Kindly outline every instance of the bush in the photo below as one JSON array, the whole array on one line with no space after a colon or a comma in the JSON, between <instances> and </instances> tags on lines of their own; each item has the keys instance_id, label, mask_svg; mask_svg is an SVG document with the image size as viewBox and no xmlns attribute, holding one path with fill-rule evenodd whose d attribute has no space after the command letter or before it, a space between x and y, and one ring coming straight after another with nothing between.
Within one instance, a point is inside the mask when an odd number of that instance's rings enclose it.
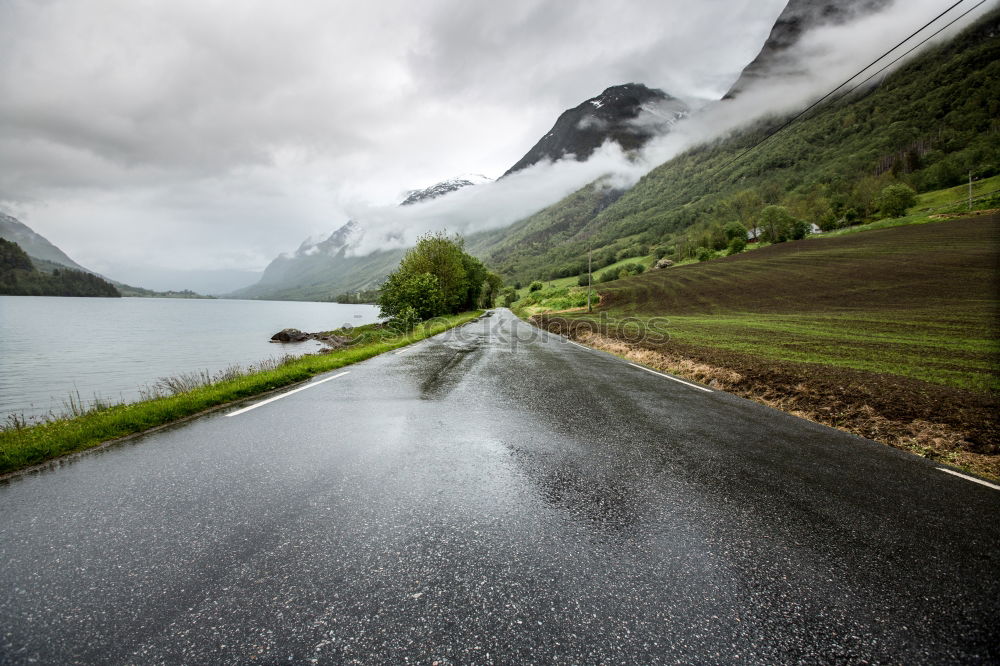
<instances>
[{"instance_id":1,"label":"bush","mask_svg":"<svg viewBox=\"0 0 1000 666\"><path fill-rule=\"evenodd\" d=\"M900 184L886 186L878 196L878 201L879 211L883 216L891 218L900 217L904 216L908 208L913 207L916 203L916 192L911 188L906 185Z\"/></svg>"},{"instance_id":2,"label":"bush","mask_svg":"<svg viewBox=\"0 0 1000 666\"><path fill-rule=\"evenodd\" d=\"M578 286L584 287L588 286L589 282L589 273L581 273L578 278Z\"/></svg>"},{"instance_id":3,"label":"bush","mask_svg":"<svg viewBox=\"0 0 1000 666\"><path fill-rule=\"evenodd\" d=\"M403 332L410 332L421 319L417 311L412 307L408 305L402 307L391 323L393 327Z\"/></svg>"},{"instance_id":4,"label":"bush","mask_svg":"<svg viewBox=\"0 0 1000 666\"><path fill-rule=\"evenodd\" d=\"M533 281L529 286L529 292L533 292L541 290L544 286L542 282L538 281Z\"/></svg>"},{"instance_id":5,"label":"bush","mask_svg":"<svg viewBox=\"0 0 1000 666\"><path fill-rule=\"evenodd\" d=\"M727 240L731 241L738 238L746 239L748 230L744 225L738 222L731 222L725 226L724 231Z\"/></svg>"},{"instance_id":6,"label":"bush","mask_svg":"<svg viewBox=\"0 0 1000 666\"><path fill-rule=\"evenodd\" d=\"M734 237L730 242L727 251L727 256L735 255L742 252L746 249L747 243L745 235Z\"/></svg>"},{"instance_id":7,"label":"bush","mask_svg":"<svg viewBox=\"0 0 1000 666\"><path fill-rule=\"evenodd\" d=\"M809 232L809 224L803 220L795 220L792 224L789 231L789 235L792 240L800 240L806 237Z\"/></svg>"},{"instance_id":8,"label":"bush","mask_svg":"<svg viewBox=\"0 0 1000 666\"><path fill-rule=\"evenodd\" d=\"M708 248L704 247L698 247L695 254L697 261L701 262L709 260L714 257L714 252Z\"/></svg>"}]
</instances>

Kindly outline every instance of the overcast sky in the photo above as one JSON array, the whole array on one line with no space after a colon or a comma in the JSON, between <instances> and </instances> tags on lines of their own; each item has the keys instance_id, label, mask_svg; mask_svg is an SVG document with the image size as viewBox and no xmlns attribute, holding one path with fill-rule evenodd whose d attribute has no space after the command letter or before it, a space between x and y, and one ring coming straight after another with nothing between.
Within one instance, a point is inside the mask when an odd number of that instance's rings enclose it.
<instances>
[{"instance_id":1,"label":"overcast sky","mask_svg":"<svg viewBox=\"0 0 1000 666\"><path fill-rule=\"evenodd\" d=\"M0 15L0 210L13 214L87 266L119 279L136 279L140 269L260 269L279 252L293 250L305 236L328 233L345 222L350 210L398 201L402 193L467 171L498 177L550 128L559 113L613 85L636 80L691 100L719 98L760 47L785 0L678 0L578 1L376 0L371 2L211 0L1 0Z\"/></svg>"}]
</instances>

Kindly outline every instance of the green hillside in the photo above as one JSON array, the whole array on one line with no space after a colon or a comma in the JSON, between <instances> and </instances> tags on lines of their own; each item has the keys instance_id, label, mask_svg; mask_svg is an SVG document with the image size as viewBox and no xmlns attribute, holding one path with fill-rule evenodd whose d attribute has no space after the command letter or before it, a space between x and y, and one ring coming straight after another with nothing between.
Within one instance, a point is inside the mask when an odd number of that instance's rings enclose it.
<instances>
[{"instance_id":1,"label":"green hillside","mask_svg":"<svg viewBox=\"0 0 1000 666\"><path fill-rule=\"evenodd\" d=\"M114 285L92 274L63 267L46 273L37 270L31 259L17 243L0 238L0 295L63 296L121 297Z\"/></svg>"},{"instance_id":2,"label":"green hillside","mask_svg":"<svg viewBox=\"0 0 1000 666\"><path fill-rule=\"evenodd\" d=\"M718 250L725 247L724 225L737 220L749 227L766 204L783 205L796 217L829 229L879 218L879 193L890 184L903 183L920 192L962 184L971 172L980 179L1000 172L1000 11L993 11L951 42L928 50L875 86L819 108L731 165L730 161L785 122L785 118L768 118L728 137L689 150L650 172L624 194L595 185L587 186L558 203L506 229L470 237L468 246L506 277L524 281L572 276L582 271L587 248L593 248L600 265L622 258L622 254L645 255L654 247L678 261L694 255L700 246Z\"/></svg>"}]
</instances>

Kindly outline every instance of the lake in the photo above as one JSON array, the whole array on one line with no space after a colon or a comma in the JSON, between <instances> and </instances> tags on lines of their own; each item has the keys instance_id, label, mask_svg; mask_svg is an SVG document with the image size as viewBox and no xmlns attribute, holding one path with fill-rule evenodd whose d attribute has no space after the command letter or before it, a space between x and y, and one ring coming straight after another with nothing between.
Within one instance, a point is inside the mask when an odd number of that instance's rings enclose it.
<instances>
[{"instance_id":1,"label":"lake","mask_svg":"<svg viewBox=\"0 0 1000 666\"><path fill-rule=\"evenodd\" d=\"M0 296L0 420L13 413L31 416L65 412L69 396L78 394L84 401L91 402L95 396L115 402L138 400L142 389L162 377L204 370L217 372L233 364L245 365L289 353L298 355L321 348L317 342L286 344L270 343L270 336L284 328L297 328L304 331L327 331L348 324L356 326L376 322L377 306L328 303L231 300L116 298L80 298Z\"/></svg>"}]
</instances>

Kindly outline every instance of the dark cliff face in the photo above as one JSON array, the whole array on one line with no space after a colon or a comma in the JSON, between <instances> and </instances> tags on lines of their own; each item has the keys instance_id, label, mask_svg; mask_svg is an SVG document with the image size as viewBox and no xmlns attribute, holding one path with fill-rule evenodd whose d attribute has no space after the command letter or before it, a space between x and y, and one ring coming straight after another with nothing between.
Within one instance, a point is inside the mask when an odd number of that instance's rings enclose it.
<instances>
[{"instance_id":1,"label":"dark cliff face","mask_svg":"<svg viewBox=\"0 0 1000 666\"><path fill-rule=\"evenodd\" d=\"M867 15L876 13L889 6L893 0L790 0L776 21L769 36L757 57L747 66L723 99L730 99L751 88L765 77L801 73L795 61L788 52L809 31L819 27L841 25Z\"/></svg>"},{"instance_id":2,"label":"dark cliff face","mask_svg":"<svg viewBox=\"0 0 1000 666\"><path fill-rule=\"evenodd\" d=\"M638 149L656 134L668 130L671 125L689 113L687 105L658 89L651 89L641 84L630 83L606 89L602 94L562 113L552 128L532 149L504 174L505 176L545 160L558 160L571 153L579 161L584 161L609 138L626 150Z\"/></svg>"}]
</instances>

